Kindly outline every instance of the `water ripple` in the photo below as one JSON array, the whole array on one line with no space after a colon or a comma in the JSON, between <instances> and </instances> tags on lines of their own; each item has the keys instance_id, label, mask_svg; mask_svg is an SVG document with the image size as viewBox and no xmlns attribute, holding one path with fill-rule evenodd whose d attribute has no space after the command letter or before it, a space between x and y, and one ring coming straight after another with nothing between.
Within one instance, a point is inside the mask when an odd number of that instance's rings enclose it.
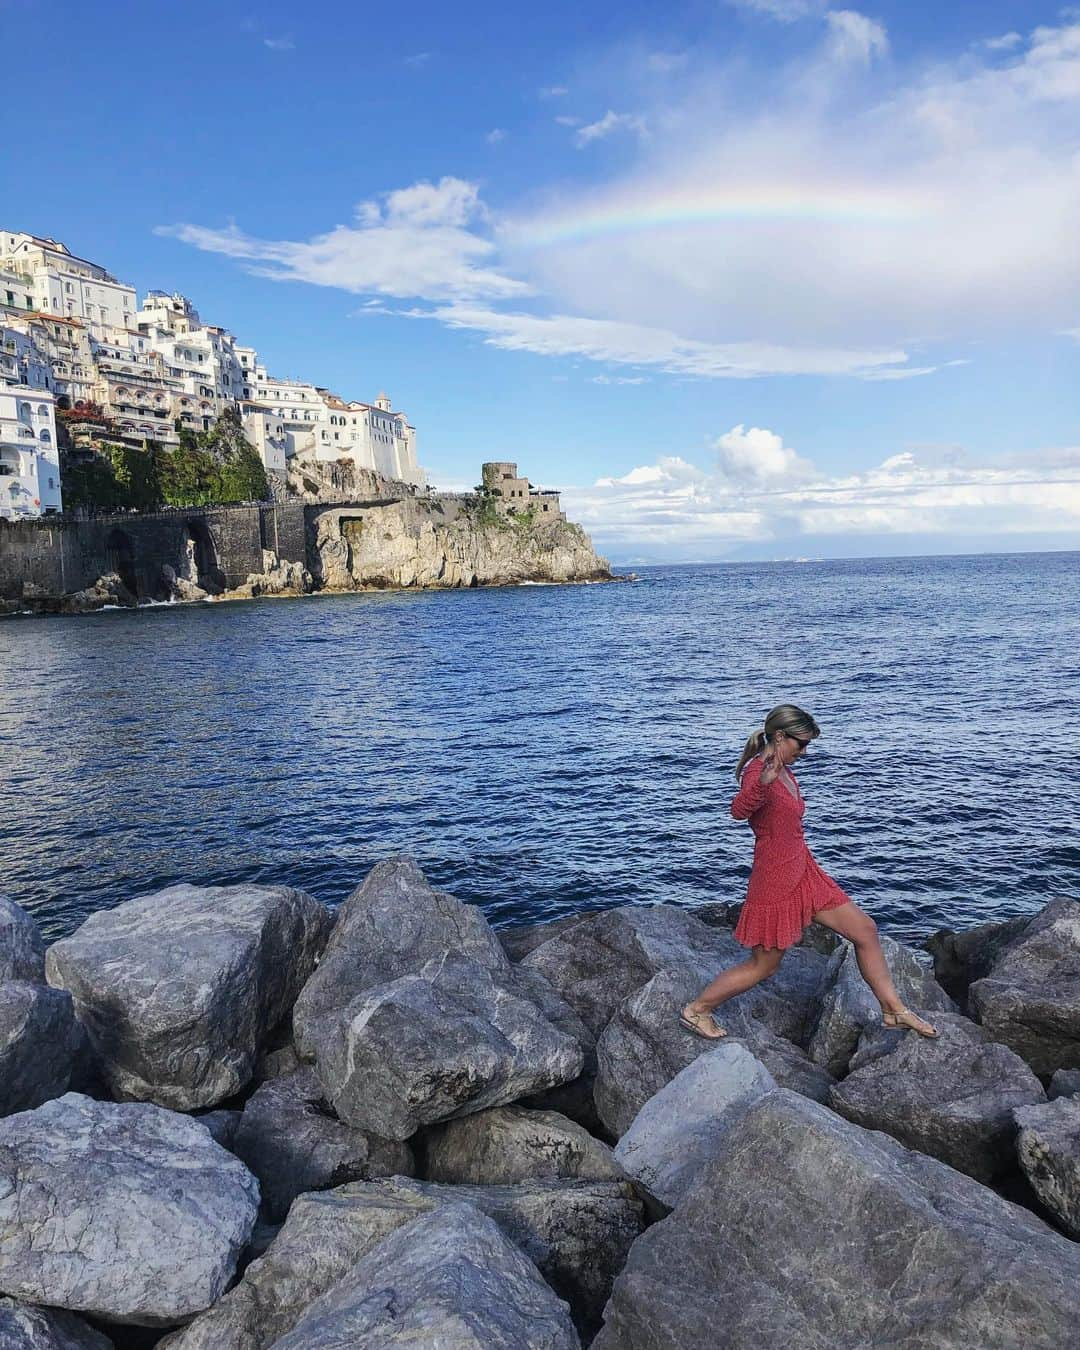
<instances>
[{"instance_id":1,"label":"water ripple","mask_svg":"<svg viewBox=\"0 0 1080 1350\"><path fill-rule=\"evenodd\" d=\"M813 710L825 732L800 770L810 841L821 861L890 931L904 937L1028 911L1055 894L1078 894L1080 782L1073 766L1080 606L1076 554L648 569L638 585L353 596L107 613L77 621L20 619L0 624L0 733L5 781L3 890L35 913L51 937L70 931L90 912L174 882L288 881L335 905L381 856L413 852L433 880L503 923L658 900L689 904L741 898L749 866L750 834L727 815L743 738L773 702L795 700Z\"/></svg>"}]
</instances>

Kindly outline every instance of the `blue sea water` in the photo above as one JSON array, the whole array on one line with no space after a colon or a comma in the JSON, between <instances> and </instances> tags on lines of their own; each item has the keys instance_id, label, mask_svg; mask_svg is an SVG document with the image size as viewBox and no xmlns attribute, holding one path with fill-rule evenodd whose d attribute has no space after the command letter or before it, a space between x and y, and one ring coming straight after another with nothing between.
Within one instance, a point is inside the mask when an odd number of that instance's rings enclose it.
<instances>
[{"instance_id":1,"label":"blue sea water","mask_svg":"<svg viewBox=\"0 0 1080 1350\"><path fill-rule=\"evenodd\" d=\"M0 746L4 786L2 891L32 911L51 938L72 930L90 912L173 883L289 882L334 905L383 857L411 852L434 881L504 925L629 903L739 900L750 868L751 833L729 817L734 765L747 735L775 702L795 701L814 713L824 732L799 767L809 841L820 863L891 933L907 938L1034 910L1054 894L1078 895L1080 554L1045 554L648 568L632 584L329 596L104 613L79 619L16 618L0 623Z\"/></svg>"}]
</instances>

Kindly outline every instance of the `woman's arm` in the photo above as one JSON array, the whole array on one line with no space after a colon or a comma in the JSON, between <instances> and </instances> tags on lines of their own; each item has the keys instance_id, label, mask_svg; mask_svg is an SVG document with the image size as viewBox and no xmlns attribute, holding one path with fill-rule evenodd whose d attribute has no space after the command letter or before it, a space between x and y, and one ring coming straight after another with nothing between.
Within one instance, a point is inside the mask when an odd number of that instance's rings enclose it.
<instances>
[{"instance_id":1,"label":"woman's arm","mask_svg":"<svg viewBox=\"0 0 1080 1350\"><path fill-rule=\"evenodd\" d=\"M767 783L762 782L762 762L755 758L746 766L739 789L731 804L731 815L738 820L745 820L764 805L767 797Z\"/></svg>"}]
</instances>

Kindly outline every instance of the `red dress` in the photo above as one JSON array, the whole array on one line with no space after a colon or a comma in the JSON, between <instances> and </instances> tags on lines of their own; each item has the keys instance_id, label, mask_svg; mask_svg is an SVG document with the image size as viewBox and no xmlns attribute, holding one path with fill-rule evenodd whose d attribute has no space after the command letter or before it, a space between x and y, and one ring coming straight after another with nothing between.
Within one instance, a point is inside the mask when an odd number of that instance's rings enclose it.
<instances>
[{"instance_id":1,"label":"red dress","mask_svg":"<svg viewBox=\"0 0 1080 1350\"><path fill-rule=\"evenodd\" d=\"M850 903L850 896L813 860L801 829L805 803L796 781L797 796L778 778L764 786L760 781L764 763L756 756L745 768L738 793L730 804L732 817L749 821L755 837L753 864L745 901L734 935L743 946L782 950L794 945L817 912Z\"/></svg>"}]
</instances>

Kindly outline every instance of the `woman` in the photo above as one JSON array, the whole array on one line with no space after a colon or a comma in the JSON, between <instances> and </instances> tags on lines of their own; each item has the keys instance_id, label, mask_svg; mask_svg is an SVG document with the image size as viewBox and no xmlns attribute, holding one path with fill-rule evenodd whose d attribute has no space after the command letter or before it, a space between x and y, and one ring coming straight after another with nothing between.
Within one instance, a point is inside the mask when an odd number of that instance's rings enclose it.
<instances>
[{"instance_id":1,"label":"woman","mask_svg":"<svg viewBox=\"0 0 1080 1350\"><path fill-rule=\"evenodd\" d=\"M813 717L793 705L781 705L769 712L763 729L751 734L735 772L741 783L730 809L736 819L749 821L755 837L754 859L745 902L734 937L752 952L748 959L722 972L681 1011L680 1025L706 1039L720 1039L727 1034L714 1020L711 1011L727 1000L755 986L778 970L785 950L795 944L810 921L816 921L853 942L860 972L881 1005L885 1026L910 1029L926 1037L937 1037L937 1029L904 1007L891 978L874 923L818 865L807 848L801 825L805 806L799 786L789 768L821 733Z\"/></svg>"}]
</instances>

